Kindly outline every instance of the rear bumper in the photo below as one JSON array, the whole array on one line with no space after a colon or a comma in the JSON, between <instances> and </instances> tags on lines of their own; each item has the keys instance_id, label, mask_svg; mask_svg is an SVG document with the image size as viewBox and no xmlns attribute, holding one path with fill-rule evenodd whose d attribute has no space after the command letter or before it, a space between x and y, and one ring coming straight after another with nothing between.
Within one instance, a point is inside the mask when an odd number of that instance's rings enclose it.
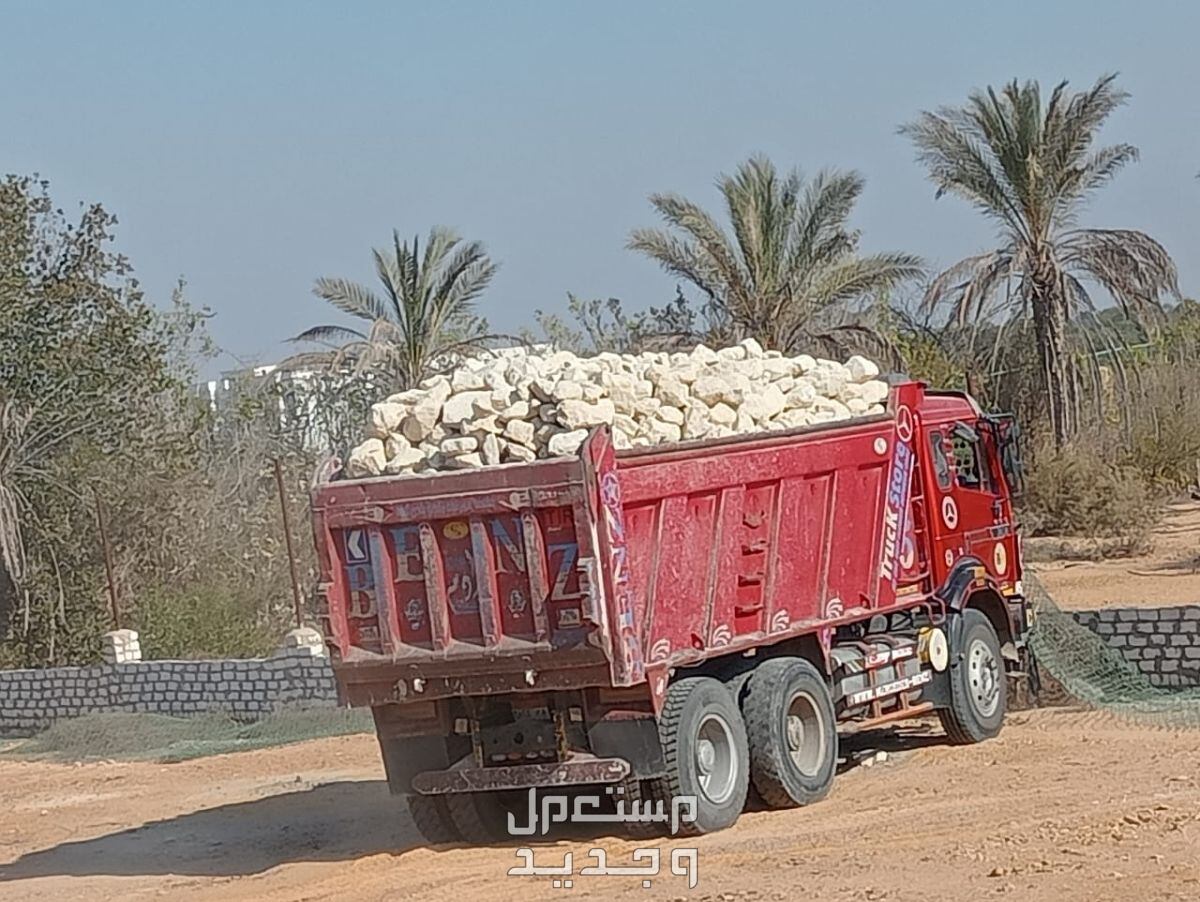
<instances>
[{"instance_id":1,"label":"rear bumper","mask_svg":"<svg viewBox=\"0 0 1200 902\"><path fill-rule=\"evenodd\" d=\"M334 663L334 673L345 702L354 707L431 701L468 696L484 696L533 691L562 691L611 686L612 678L607 660L598 648L584 647L510 656L482 656L477 647L474 654L442 659L424 657L397 659L366 657Z\"/></svg>"},{"instance_id":2,"label":"rear bumper","mask_svg":"<svg viewBox=\"0 0 1200 902\"><path fill-rule=\"evenodd\" d=\"M619 782L629 774L630 764L621 758L600 758L577 754L563 762L490 767L453 768L419 773L412 778L412 790L420 794L433 795L449 793L473 792Z\"/></svg>"}]
</instances>

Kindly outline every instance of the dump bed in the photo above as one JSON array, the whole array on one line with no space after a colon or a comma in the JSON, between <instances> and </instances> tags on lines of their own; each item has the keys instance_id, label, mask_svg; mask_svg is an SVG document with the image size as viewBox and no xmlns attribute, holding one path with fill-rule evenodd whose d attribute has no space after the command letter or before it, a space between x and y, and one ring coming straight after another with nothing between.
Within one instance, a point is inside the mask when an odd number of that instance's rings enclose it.
<instances>
[{"instance_id":1,"label":"dump bed","mask_svg":"<svg viewBox=\"0 0 1200 902\"><path fill-rule=\"evenodd\" d=\"M869 611L893 607L923 576L910 514L913 415L924 394L919 384L893 386L887 414L783 432L615 452L605 429L594 432L577 459L559 459L460 472L320 483L313 494L314 521L336 670L352 704L396 701L396 682L418 683L427 698L482 691L633 685L671 667L860 619Z\"/></svg>"}]
</instances>

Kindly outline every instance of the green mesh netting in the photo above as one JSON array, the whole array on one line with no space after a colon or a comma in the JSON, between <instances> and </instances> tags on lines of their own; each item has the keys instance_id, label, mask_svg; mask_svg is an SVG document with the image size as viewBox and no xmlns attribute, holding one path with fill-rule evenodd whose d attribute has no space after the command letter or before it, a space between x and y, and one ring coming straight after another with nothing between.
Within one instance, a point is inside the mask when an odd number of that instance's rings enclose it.
<instances>
[{"instance_id":1,"label":"green mesh netting","mask_svg":"<svg viewBox=\"0 0 1200 902\"><path fill-rule=\"evenodd\" d=\"M35 757L69 761L95 759L178 761L207 756L287 744L305 740L373 731L373 722L369 709L311 708L281 711L251 723L244 723L218 712L187 718L145 713L117 713L97 714L59 721L35 736L12 744L1 753L24 758Z\"/></svg>"},{"instance_id":2,"label":"green mesh netting","mask_svg":"<svg viewBox=\"0 0 1200 902\"><path fill-rule=\"evenodd\" d=\"M1132 664L1100 637L1058 607L1040 583L1032 576L1026 574L1024 581L1028 598L1035 611L1035 624L1030 635L1030 646L1042 677L1044 695L1052 695L1058 686L1070 698L1102 710L1167 727L1200 727L1200 689L1168 689L1155 686Z\"/></svg>"}]
</instances>

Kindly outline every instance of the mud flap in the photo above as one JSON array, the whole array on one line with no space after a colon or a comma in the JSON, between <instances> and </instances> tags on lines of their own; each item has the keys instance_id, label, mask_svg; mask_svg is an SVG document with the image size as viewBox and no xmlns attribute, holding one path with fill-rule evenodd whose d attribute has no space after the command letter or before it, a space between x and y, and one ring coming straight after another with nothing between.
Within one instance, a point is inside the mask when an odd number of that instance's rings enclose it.
<instances>
[{"instance_id":1,"label":"mud flap","mask_svg":"<svg viewBox=\"0 0 1200 902\"><path fill-rule=\"evenodd\" d=\"M630 776L639 779L662 777L666 771L656 720L652 717L635 717L622 719L609 718L593 724L588 731L589 743L592 753L601 758L612 757L625 759L630 765Z\"/></svg>"}]
</instances>

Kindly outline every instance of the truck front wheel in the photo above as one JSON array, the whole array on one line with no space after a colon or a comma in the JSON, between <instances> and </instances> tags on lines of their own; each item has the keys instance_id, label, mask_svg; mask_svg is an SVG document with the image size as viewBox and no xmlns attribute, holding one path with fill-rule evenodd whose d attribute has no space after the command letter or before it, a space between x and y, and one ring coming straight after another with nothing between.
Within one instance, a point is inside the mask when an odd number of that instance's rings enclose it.
<instances>
[{"instance_id":1,"label":"truck front wheel","mask_svg":"<svg viewBox=\"0 0 1200 902\"><path fill-rule=\"evenodd\" d=\"M746 685L742 706L749 741L752 783L765 804L772 808L796 807L817 801L827 794L833 782L838 757L838 741L834 708L827 685L819 671L808 661L801 658L778 658L765 661L754 670Z\"/></svg>"},{"instance_id":2,"label":"truck front wheel","mask_svg":"<svg viewBox=\"0 0 1200 902\"><path fill-rule=\"evenodd\" d=\"M980 611L968 608L962 612L957 644L952 648L951 666L948 676L950 683L950 706L937 712L949 739L953 744L973 744L992 737L1000 732L1007 705L1007 692L1005 668L997 635L987 617Z\"/></svg>"},{"instance_id":3,"label":"truck front wheel","mask_svg":"<svg viewBox=\"0 0 1200 902\"><path fill-rule=\"evenodd\" d=\"M712 678L692 677L673 683L667 691L659 723L659 733L667 772L660 782L659 793L668 810L674 798L691 797L695 798L695 821L681 824L681 832L692 834L708 833L733 825L744 807L749 780L749 755L745 727L738 706L724 684Z\"/></svg>"}]
</instances>

